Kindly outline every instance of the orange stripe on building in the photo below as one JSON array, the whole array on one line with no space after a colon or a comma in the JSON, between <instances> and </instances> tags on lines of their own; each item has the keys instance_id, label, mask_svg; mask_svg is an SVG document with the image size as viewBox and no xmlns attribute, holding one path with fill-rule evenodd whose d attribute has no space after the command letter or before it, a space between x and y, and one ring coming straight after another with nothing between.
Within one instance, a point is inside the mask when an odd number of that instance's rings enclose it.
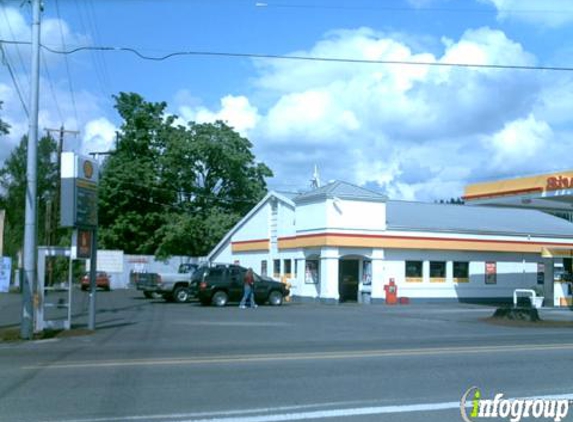
<instances>
[{"instance_id":1,"label":"orange stripe on building","mask_svg":"<svg viewBox=\"0 0 573 422\"><path fill-rule=\"evenodd\" d=\"M488 198L543 192L550 190L555 190L559 188L551 186L550 179L567 179L569 182L573 177L573 170L553 173L498 181L473 184L466 186L463 198L469 200L473 199Z\"/></svg>"},{"instance_id":2,"label":"orange stripe on building","mask_svg":"<svg viewBox=\"0 0 573 422\"><path fill-rule=\"evenodd\" d=\"M418 237L383 235L349 234L335 233L320 233L322 234L303 235L292 237L278 238L278 249L285 249L329 246L344 247L401 249L417 249L440 250L503 252L512 252L541 254L543 248L548 246L573 247L573 243L569 244L556 244L548 242L532 242L504 240L471 239L426 237Z\"/></svg>"},{"instance_id":3,"label":"orange stripe on building","mask_svg":"<svg viewBox=\"0 0 573 422\"><path fill-rule=\"evenodd\" d=\"M261 251L269 251L270 247L270 239L258 239L256 240L237 241L231 243L231 247L233 252L240 252Z\"/></svg>"}]
</instances>

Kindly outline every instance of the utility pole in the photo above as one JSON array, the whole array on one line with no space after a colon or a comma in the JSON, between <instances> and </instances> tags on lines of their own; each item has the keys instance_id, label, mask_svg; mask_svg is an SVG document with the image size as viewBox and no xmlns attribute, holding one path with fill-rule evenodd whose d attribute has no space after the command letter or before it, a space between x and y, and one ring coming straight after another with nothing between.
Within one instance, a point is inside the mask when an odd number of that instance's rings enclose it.
<instances>
[{"instance_id":1,"label":"utility pole","mask_svg":"<svg viewBox=\"0 0 573 422\"><path fill-rule=\"evenodd\" d=\"M22 288L23 293L22 302L22 316L20 334L23 339L32 339L35 309L38 305L37 288L36 258L37 252L37 219L36 215L37 201L37 152L38 128L40 57L41 0L32 0L32 40L30 104L29 127L27 150L27 182L25 204L24 262L24 276Z\"/></svg>"}]
</instances>

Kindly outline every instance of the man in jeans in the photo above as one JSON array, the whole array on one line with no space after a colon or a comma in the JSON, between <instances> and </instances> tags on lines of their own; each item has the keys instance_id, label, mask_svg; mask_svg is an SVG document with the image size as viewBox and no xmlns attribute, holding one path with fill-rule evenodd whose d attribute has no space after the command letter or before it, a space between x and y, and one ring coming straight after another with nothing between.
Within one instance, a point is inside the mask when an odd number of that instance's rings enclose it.
<instances>
[{"instance_id":1,"label":"man in jeans","mask_svg":"<svg viewBox=\"0 0 573 422\"><path fill-rule=\"evenodd\" d=\"M252 268L248 268L248 269L244 277L244 293L240 303L240 309L246 309L246 302L248 298L250 305L251 308L256 308L257 306L255 302L254 293L254 276Z\"/></svg>"}]
</instances>

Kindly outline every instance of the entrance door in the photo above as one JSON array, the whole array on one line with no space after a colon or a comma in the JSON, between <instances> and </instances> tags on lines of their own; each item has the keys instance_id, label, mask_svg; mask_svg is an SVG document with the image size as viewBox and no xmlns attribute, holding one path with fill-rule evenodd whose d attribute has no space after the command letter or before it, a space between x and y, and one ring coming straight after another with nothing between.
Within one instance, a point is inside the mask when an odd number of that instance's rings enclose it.
<instances>
[{"instance_id":1,"label":"entrance door","mask_svg":"<svg viewBox=\"0 0 573 422\"><path fill-rule=\"evenodd\" d=\"M360 261L358 260L339 260L339 292L340 302L356 302L358 298L359 265Z\"/></svg>"}]
</instances>

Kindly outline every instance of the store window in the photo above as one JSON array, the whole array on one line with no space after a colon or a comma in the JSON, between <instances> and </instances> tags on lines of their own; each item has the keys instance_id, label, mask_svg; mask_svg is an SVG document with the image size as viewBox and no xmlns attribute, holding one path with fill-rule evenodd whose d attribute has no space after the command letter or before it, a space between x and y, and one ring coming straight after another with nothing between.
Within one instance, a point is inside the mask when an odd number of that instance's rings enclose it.
<instances>
[{"instance_id":1,"label":"store window","mask_svg":"<svg viewBox=\"0 0 573 422\"><path fill-rule=\"evenodd\" d=\"M280 279L280 259L276 259L274 260L273 261L273 277L278 279L279 277Z\"/></svg>"},{"instance_id":2,"label":"store window","mask_svg":"<svg viewBox=\"0 0 573 422\"><path fill-rule=\"evenodd\" d=\"M319 284L320 280L319 261L317 260L305 260L305 284Z\"/></svg>"},{"instance_id":3,"label":"store window","mask_svg":"<svg viewBox=\"0 0 573 422\"><path fill-rule=\"evenodd\" d=\"M469 262L453 262L453 281L456 283L465 283L469 282Z\"/></svg>"},{"instance_id":4,"label":"store window","mask_svg":"<svg viewBox=\"0 0 573 422\"><path fill-rule=\"evenodd\" d=\"M284 277L287 278L292 278L292 262L290 259L287 259L283 260L283 267Z\"/></svg>"},{"instance_id":5,"label":"store window","mask_svg":"<svg viewBox=\"0 0 573 422\"><path fill-rule=\"evenodd\" d=\"M372 281L372 262L368 260L364 260L363 262L362 277L362 283L367 286L371 285Z\"/></svg>"},{"instance_id":6,"label":"store window","mask_svg":"<svg viewBox=\"0 0 573 422\"><path fill-rule=\"evenodd\" d=\"M430 261L430 282L446 282L446 262L440 261Z\"/></svg>"},{"instance_id":7,"label":"store window","mask_svg":"<svg viewBox=\"0 0 573 422\"><path fill-rule=\"evenodd\" d=\"M267 270L268 272L267 266L267 262L266 260L262 260L261 263L261 275L263 276L267 276Z\"/></svg>"},{"instance_id":8,"label":"store window","mask_svg":"<svg viewBox=\"0 0 573 422\"><path fill-rule=\"evenodd\" d=\"M406 282L423 282L423 261L406 261L405 266Z\"/></svg>"}]
</instances>

